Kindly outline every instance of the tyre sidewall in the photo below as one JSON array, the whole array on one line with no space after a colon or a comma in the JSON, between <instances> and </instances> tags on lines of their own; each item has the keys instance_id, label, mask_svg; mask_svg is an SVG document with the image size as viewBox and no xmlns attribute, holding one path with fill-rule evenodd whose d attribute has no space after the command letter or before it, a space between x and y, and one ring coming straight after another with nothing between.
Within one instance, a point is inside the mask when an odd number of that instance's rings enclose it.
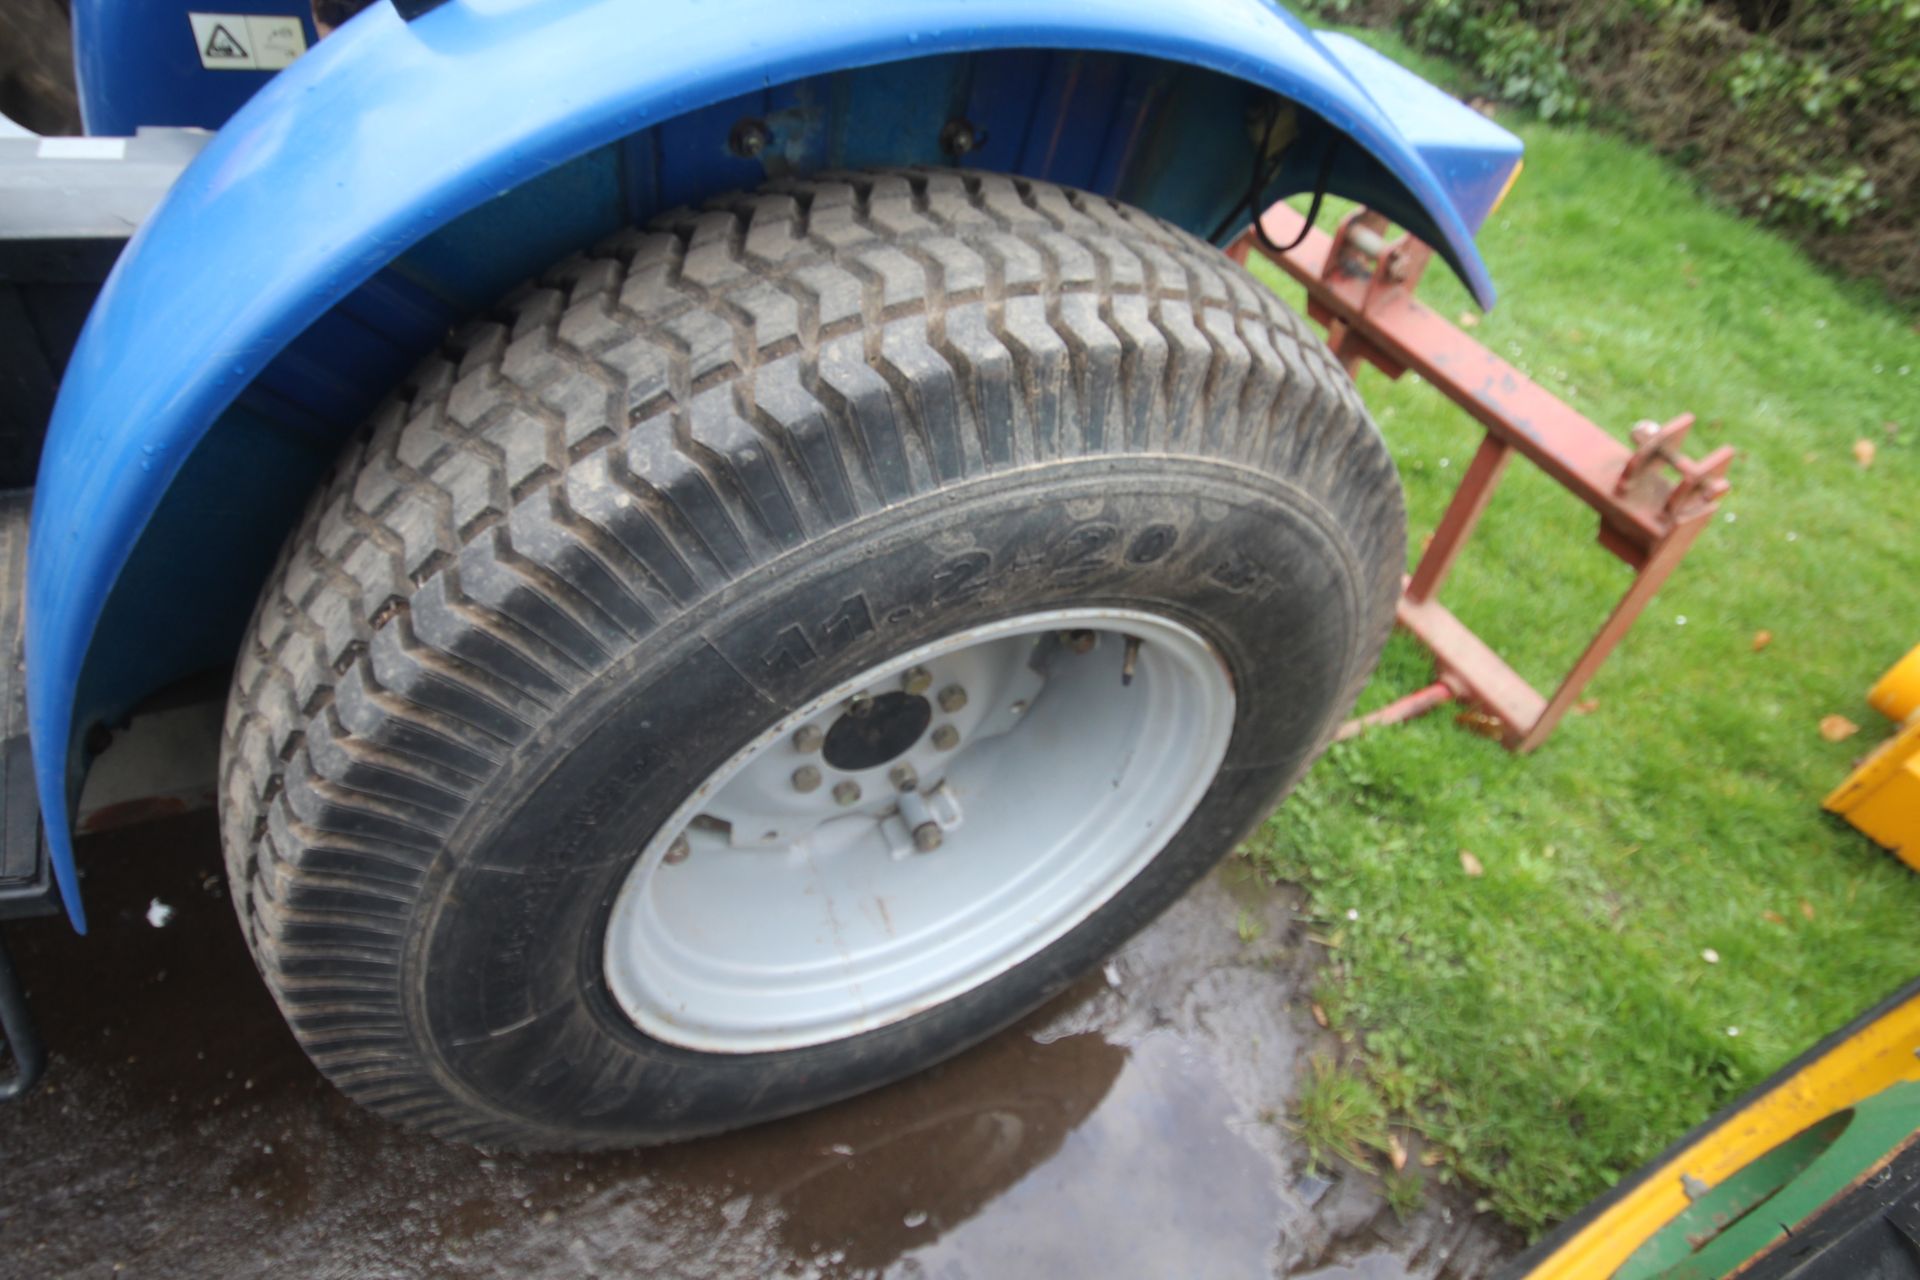
<instances>
[{"instance_id":1,"label":"tyre sidewall","mask_svg":"<svg viewBox=\"0 0 1920 1280\"><path fill-rule=\"evenodd\" d=\"M1378 642L1367 633L1377 587L1323 504L1300 488L1243 466L1197 460L1129 456L1060 462L939 491L825 536L737 581L639 642L551 718L465 820L427 875L402 979L410 1034L447 1086L483 1110L599 1146L687 1137L789 1114L890 1081L982 1038L1055 994L1169 905L1269 811L1327 738ZM1189 820L1146 869L1065 936L1003 974L922 1014L845 1040L780 1052L729 1055L688 1050L645 1036L620 1010L605 986L602 957L610 908L635 859L691 791L760 732L829 687L911 648L996 620L1057 607L1141 608L1204 634L1224 659L1238 695L1233 732L1221 771Z\"/></svg>"}]
</instances>

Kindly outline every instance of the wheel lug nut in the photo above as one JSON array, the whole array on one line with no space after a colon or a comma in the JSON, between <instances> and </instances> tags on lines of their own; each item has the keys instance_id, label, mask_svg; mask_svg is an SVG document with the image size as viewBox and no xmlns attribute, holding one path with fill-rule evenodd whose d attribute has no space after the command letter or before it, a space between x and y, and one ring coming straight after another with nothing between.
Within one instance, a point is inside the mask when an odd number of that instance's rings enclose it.
<instances>
[{"instance_id":1,"label":"wheel lug nut","mask_svg":"<svg viewBox=\"0 0 1920 1280\"><path fill-rule=\"evenodd\" d=\"M858 784L850 780L845 780L835 785L832 792L834 800L841 806L850 806L858 802L861 797L861 789Z\"/></svg>"},{"instance_id":2,"label":"wheel lug nut","mask_svg":"<svg viewBox=\"0 0 1920 1280\"><path fill-rule=\"evenodd\" d=\"M1068 651L1077 655L1083 655L1092 651L1097 642L1097 636L1094 631L1086 629L1078 629L1060 633L1060 642Z\"/></svg>"},{"instance_id":3,"label":"wheel lug nut","mask_svg":"<svg viewBox=\"0 0 1920 1280\"><path fill-rule=\"evenodd\" d=\"M943 842L943 832L937 823L930 821L921 824L914 829L913 836L916 849L923 853L932 852L940 848Z\"/></svg>"},{"instance_id":4,"label":"wheel lug nut","mask_svg":"<svg viewBox=\"0 0 1920 1280\"><path fill-rule=\"evenodd\" d=\"M847 704L848 713L857 718L864 718L872 712L874 704L873 698L869 695L863 693L854 695Z\"/></svg>"},{"instance_id":5,"label":"wheel lug nut","mask_svg":"<svg viewBox=\"0 0 1920 1280\"><path fill-rule=\"evenodd\" d=\"M902 678L902 685L905 692L911 695L920 695L925 693L932 683L932 675L924 666L915 666L906 671Z\"/></svg>"},{"instance_id":6,"label":"wheel lug nut","mask_svg":"<svg viewBox=\"0 0 1920 1280\"><path fill-rule=\"evenodd\" d=\"M937 700L941 710L950 714L960 711L967 705L968 696L964 688L958 685L949 685L940 691Z\"/></svg>"},{"instance_id":7,"label":"wheel lug nut","mask_svg":"<svg viewBox=\"0 0 1920 1280\"><path fill-rule=\"evenodd\" d=\"M899 792L914 792L918 786L917 773L910 764L902 763L894 766L889 773L889 780Z\"/></svg>"},{"instance_id":8,"label":"wheel lug nut","mask_svg":"<svg viewBox=\"0 0 1920 1280\"><path fill-rule=\"evenodd\" d=\"M951 725L941 725L934 730L931 739L934 746L938 749L944 751L951 750L958 745L960 737L956 728Z\"/></svg>"},{"instance_id":9,"label":"wheel lug nut","mask_svg":"<svg viewBox=\"0 0 1920 1280\"><path fill-rule=\"evenodd\" d=\"M683 834L675 838L669 846L663 857L663 861L668 864L678 864L684 862L690 854L690 845L687 836Z\"/></svg>"},{"instance_id":10,"label":"wheel lug nut","mask_svg":"<svg viewBox=\"0 0 1920 1280\"><path fill-rule=\"evenodd\" d=\"M792 784L796 791L803 793L809 793L815 790L821 785L822 779L820 771L812 765L804 765L794 771L791 777Z\"/></svg>"},{"instance_id":11,"label":"wheel lug nut","mask_svg":"<svg viewBox=\"0 0 1920 1280\"><path fill-rule=\"evenodd\" d=\"M818 727L807 723L796 730L792 737L792 744L798 752L809 754L821 749L824 742L824 735Z\"/></svg>"}]
</instances>

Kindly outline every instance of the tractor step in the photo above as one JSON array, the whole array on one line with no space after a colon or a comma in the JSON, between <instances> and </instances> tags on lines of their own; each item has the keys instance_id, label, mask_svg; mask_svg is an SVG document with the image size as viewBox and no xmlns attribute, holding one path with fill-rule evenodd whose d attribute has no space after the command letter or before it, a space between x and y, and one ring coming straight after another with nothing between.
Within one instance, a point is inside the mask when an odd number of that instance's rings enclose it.
<instances>
[{"instance_id":1,"label":"tractor step","mask_svg":"<svg viewBox=\"0 0 1920 1280\"><path fill-rule=\"evenodd\" d=\"M24 669L24 598L30 491L0 492L0 730L5 734L0 740L0 920L53 913L59 909L39 816L27 727Z\"/></svg>"},{"instance_id":2,"label":"tractor step","mask_svg":"<svg viewBox=\"0 0 1920 1280\"><path fill-rule=\"evenodd\" d=\"M59 908L39 817L27 732L24 671L24 596L30 492L0 492L0 721L5 733L0 749L0 920L53 913ZM4 944L0 941L0 1102L21 1097L37 1084L44 1067L44 1053Z\"/></svg>"}]
</instances>

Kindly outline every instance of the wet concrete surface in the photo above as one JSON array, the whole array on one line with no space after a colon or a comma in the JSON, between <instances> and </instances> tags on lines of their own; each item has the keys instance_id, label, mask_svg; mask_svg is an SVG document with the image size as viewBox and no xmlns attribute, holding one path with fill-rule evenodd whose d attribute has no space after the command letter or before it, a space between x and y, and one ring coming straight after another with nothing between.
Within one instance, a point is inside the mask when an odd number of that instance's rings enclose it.
<instances>
[{"instance_id":1,"label":"wet concrete surface","mask_svg":"<svg viewBox=\"0 0 1920 1280\"><path fill-rule=\"evenodd\" d=\"M53 1057L47 1088L0 1112L0 1274L27 1276L880 1276L954 1280L994 1277L1310 1277L1314 1280L1469 1279L1487 1275L1519 1242L1432 1181L1423 1208L1402 1223L1384 1203L1377 1178L1351 1170L1314 1174L1284 1118L1312 1054L1329 1047L1300 994L1314 962L1288 891L1255 884L1231 863L1089 979L1020 1025L945 1065L877 1093L774 1125L686 1145L620 1155L517 1157L454 1147L394 1128L349 1104L315 1073L294 1044L248 960L226 897L213 821L204 815L89 839L81 849L95 934L80 940L54 920L12 927L8 939ZM155 898L174 909L163 929L146 923ZM1260 933L1243 943L1243 917Z\"/></svg>"}]
</instances>

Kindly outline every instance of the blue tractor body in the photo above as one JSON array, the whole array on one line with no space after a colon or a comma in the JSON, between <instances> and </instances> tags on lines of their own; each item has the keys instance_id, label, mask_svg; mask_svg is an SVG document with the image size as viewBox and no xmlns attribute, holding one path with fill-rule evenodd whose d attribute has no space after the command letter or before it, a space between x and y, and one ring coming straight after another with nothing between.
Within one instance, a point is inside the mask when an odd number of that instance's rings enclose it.
<instances>
[{"instance_id":1,"label":"blue tractor body","mask_svg":"<svg viewBox=\"0 0 1920 1280\"><path fill-rule=\"evenodd\" d=\"M122 250L65 368L40 462L27 557L25 671L34 772L48 858L68 917L84 929L70 821L88 762L87 735L184 676L228 666L279 546L331 459L384 392L461 320L540 267L623 226L779 175L887 165L951 165L1050 180L1118 198L1221 244L1275 198L1318 189L1370 204L1433 245L1485 307L1495 294L1472 238L1519 166L1519 141L1472 110L1344 36L1316 34L1267 0L939 0L878 6L846 0L452 0L436 5L374 3L323 38L306 0L243 0L250 13L208 16L179 1L75 0L76 51L87 131L105 137L163 125L217 130ZM42 166L106 154L67 147Z\"/></svg>"}]
</instances>

